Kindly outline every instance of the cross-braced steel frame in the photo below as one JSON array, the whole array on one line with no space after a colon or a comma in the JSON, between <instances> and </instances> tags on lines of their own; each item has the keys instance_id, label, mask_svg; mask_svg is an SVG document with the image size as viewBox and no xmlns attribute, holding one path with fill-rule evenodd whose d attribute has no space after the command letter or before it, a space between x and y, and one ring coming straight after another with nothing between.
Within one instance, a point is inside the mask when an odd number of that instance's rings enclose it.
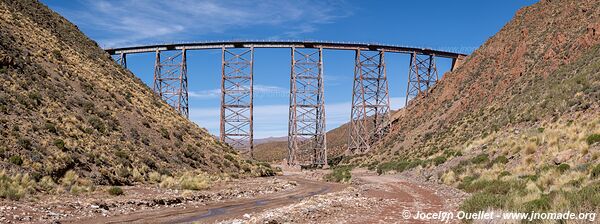
<instances>
[{"instance_id":1,"label":"cross-braced steel frame","mask_svg":"<svg viewBox=\"0 0 600 224\"><path fill-rule=\"evenodd\" d=\"M119 53L121 54L111 55L114 61L116 62L124 68L127 68L126 55L126 53Z\"/></svg>"},{"instance_id":2,"label":"cross-braced steel frame","mask_svg":"<svg viewBox=\"0 0 600 224\"><path fill-rule=\"evenodd\" d=\"M291 47L291 54L290 100L289 116L288 137L288 165L295 165L299 164L308 165L327 166L327 154L325 128L325 112L324 97L323 74L322 48L314 49L310 49Z\"/></svg>"},{"instance_id":3,"label":"cross-braced steel frame","mask_svg":"<svg viewBox=\"0 0 600 224\"><path fill-rule=\"evenodd\" d=\"M359 48L356 52L354 78L350 127L348 149L350 154L361 154L369 151L373 143L384 137L389 130L390 124L390 106L388 86L383 51L361 51Z\"/></svg>"},{"instance_id":4,"label":"cross-braced steel frame","mask_svg":"<svg viewBox=\"0 0 600 224\"><path fill-rule=\"evenodd\" d=\"M175 51L166 51L156 50L156 54L154 74L153 90L164 100L181 114L187 118L189 116L188 99L188 85L187 72L186 49Z\"/></svg>"},{"instance_id":5,"label":"cross-braced steel frame","mask_svg":"<svg viewBox=\"0 0 600 224\"><path fill-rule=\"evenodd\" d=\"M228 49L223 46L222 51L221 108L221 116L220 137L222 142L227 142L233 147L239 149L248 149L253 158L253 62L254 48L234 48Z\"/></svg>"},{"instance_id":6,"label":"cross-braced steel frame","mask_svg":"<svg viewBox=\"0 0 600 224\"><path fill-rule=\"evenodd\" d=\"M410 59L409 74L408 80L407 95L405 104L407 104L409 100L426 91L435 84L438 80L438 75L437 68L435 64L435 57L431 54L427 55L419 54L413 52Z\"/></svg>"}]
</instances>

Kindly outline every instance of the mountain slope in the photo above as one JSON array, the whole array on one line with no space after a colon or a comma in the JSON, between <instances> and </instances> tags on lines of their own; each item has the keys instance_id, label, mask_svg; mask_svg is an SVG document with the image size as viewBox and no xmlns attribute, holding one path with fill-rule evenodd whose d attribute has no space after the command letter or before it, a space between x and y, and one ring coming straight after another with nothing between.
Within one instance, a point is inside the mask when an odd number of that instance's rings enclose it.
<instances>
[{"instance_id":1,"label":"mountain slope","mask_svg":"<svg viewBox=\"0 0 600 224\"><path fill-rule=\"evenodd\" d=\"M447 73L427 94L417 97L406 107L393 115L393 131L367 155L351 158L350 162L377 169L379 173L407 171L407 175L443 182L474 194L461 205L461 210L471 212L493 209L508 211L599 211L600 198L597 192L600 187L600 66L600 5L597 0L547 0L519 10L514 18L470 56L457 70Z\"/></svg>"},{"instance_id":2,"label":"mountain slope","mask_svg":"<svg viewBox=\"0 0 600 224\"><path fill-rule=\"evenodd\" d=\"M154 171L166 174L192 169L198 169L213 173L223 172L234 173L250 171L251 165L243 161L227 146L221 144L206 131L181 116L153 93L148 87L131 73L117 65L97 44L82 34L77 27L38 2L31 0L1 0L0 8L0 166L14 172L27 171L35 176L49 176L58 179L69 170L74 170L100 184L127 184L132 182L135 176L146 178L148 173Z\"/></svg>"},{"instance_id":3,"label":"mountain slope","mask_svg":"<svg viewBox=\"0 0 600 224\"><path fill-rule=\"evenodd\" d=\"M600 7L596 1L542 1L532 6L519 10L513 19L494 36L467 58L464 64L455 71L447 73L444 77L429 93L414 100L404 109L393 115L394 129L387 139L379 144L379 149L374 151L374 157L383 160L396 152L406 153L417 156L427 156L449 147L458 146L500 130L509 125L524 123L531 125L549 119L559 119L562 115L579 111L596 111L598 95L598 80L575 80L579 68L565 69L584 55L593 55L592 47L600 43Z\"/></svg>"}]
</instances>

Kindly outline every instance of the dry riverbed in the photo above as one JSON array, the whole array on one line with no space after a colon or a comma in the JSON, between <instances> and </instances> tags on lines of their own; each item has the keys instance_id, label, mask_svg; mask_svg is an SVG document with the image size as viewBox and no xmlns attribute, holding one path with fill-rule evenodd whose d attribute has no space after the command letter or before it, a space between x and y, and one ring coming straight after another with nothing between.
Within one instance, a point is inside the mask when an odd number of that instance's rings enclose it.
<instances>
[{"instance_id":1,"label":"dry riverbed","mask_svg":"<svg viewBox=\"0 0 600 224\"><path fill-rule=\"evenodd\" d=\"M93 192L76 195L67 194L55 195L38 195L33 198L15 201L0 199L0 223L52 223L86 222L102 217L121 216L142 211L159 211L168 208L179 208L183 209L204 206L208 203L225 200L251 198L261 195L290 190L296 187L296 182L275 177L234 180L218 182L209 190L201 191L175 190L160 188L156 186L132 186L122 187L125 194L121 196L110 196L102 187Z\"/></svg>"}]
</instances>

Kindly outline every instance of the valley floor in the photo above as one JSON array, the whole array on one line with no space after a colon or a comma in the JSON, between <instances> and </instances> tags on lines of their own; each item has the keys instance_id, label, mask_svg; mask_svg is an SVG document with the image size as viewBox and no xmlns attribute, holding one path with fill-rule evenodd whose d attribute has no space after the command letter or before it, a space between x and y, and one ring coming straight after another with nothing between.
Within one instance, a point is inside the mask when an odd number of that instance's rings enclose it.
<instances>
[{"instance_id":1,"label":"valley floor","mask_svg":"<svg viewBox=\"0 0 600 224\"><path fill-rule=\"evenodd\" d=\"M10 223L30 222L45 223L53 221L63 223L191 223L195 222L202 223L427 223L421 220L414 220L413 216L418 212L456 211L465 194L455 189L445 186L394 175L379 175L363 170L353 171L353 181L348 184L341 184L321 181L322 172L290 172L283 176L229 181L212 187L212 190L195 192L167 190L154 187L133 186L124 188L126 195L115 197L104 193L76 196L42 196L34 201L0 201L0 221ZM406 219L407 211L412 214Z\"/></svg>"}]
</instances>

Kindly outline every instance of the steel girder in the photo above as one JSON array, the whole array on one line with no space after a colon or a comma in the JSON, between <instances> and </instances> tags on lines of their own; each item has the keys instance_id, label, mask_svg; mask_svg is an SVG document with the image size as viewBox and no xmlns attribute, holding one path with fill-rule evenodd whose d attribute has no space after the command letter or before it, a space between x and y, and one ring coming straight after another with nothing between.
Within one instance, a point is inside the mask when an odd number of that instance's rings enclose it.
<instances>
[{"instance_id":1,"label":"steel girder","mask_svg":"<svg viewBox=\"0 0 600 224\"><path fill-rule=\"evenodd\" d=\"M327 166L327 154L325 128L325 114L323 76L322 49L308 49L291 47L291 54L290 100L289 115L288 138L288 165L295 165L299 164L304 165Z\"/></svg>"},{"instance_id":2,"label":"steel girder","mask_svg":"<svg viewBox=\"0 0 600 224\"><path fill-rule=\"evenodd\" d=\"M439 77L435 63L435 55L428 55L418 54L414 51L411 55L409 70L409 74L407 91L407 95L405 105L407 104L409 100L415 97L423 92L425 92L437 82Z\"/></svg>"},{"instance_id":3,"label":"steel girder","mask_svg":"<svg viewBox=\"0 0 600 224\"><path fill-rule=\"evenodd\" d=\"M121 53L119 54L111 55L114 61L116 62L124 68L127 68L126 55L126 53Z\"/></svg>"},{"instance_id":4,"label":"steel girder","mask_svg":"<svg viewBox=\"0 0 600 224\"><path fill-rule=\"evenodd\" d=\"M187 118L189 117L188 96L188 85L187 72L186 49L175 51L163 51L157 50L156 53L153 90L164 100L181 114Z\"/></svg>"},{"instance_id":5,"label":"steel girder","mask_svg":"<svg viewBox=\"0 0 600 224\"><path fill-rule=\"evenodd\" d=\"M253 156L253 62L254 48L236 48L228 49L223 46L222 51L221 108L220 135L221 141L229 144L236 149L248 149L252 158Z\"/></svg>"},{"instance_id":6,"label":"steel girder","mask_svg":"<svg viewBox=\"0 0 600 224\"><path fill-rule=\"evenodd\" d=\"M390 106L388 86L383 51L366 51L356 50L353 92L352 97L352 105L350 127L348 149L348 154L361 154L369 151L372 145L386 135L390 127Z\"/></svg>"}]
</instances>

